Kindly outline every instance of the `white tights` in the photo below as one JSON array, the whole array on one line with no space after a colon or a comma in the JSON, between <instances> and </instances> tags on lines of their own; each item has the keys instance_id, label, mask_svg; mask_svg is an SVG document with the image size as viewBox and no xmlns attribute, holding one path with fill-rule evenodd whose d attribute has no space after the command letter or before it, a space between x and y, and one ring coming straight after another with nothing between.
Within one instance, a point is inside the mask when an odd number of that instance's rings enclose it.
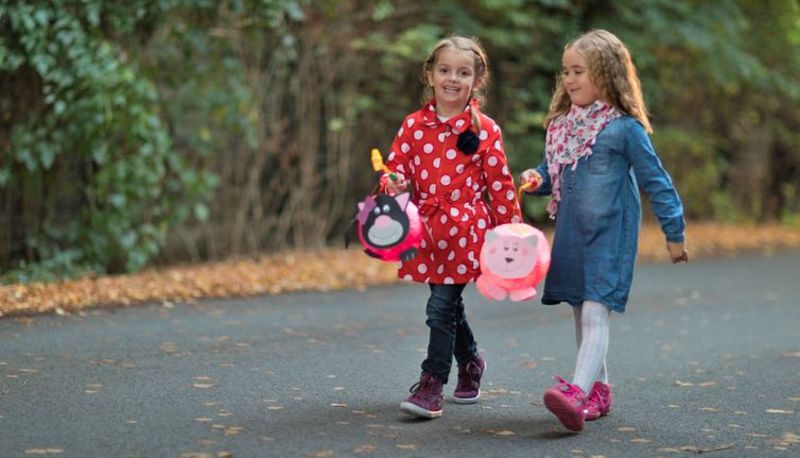
<instances>
[{"instance_id":1,"label":"white tights","mask_svg":"<svg viewBox=\"0 0 800 458\"><path fill-rule=\"evenodd\" d=\"M604 383L608 383L606 360L609 342L609 323L610 311L605 305L590 301L586 301L581 305L573 308L576 332L576 339L578 346L578 352L574 376L572 383L580 387L584 392L588 394L595 380L599 380Z\"/></svg>"}]
</instances>

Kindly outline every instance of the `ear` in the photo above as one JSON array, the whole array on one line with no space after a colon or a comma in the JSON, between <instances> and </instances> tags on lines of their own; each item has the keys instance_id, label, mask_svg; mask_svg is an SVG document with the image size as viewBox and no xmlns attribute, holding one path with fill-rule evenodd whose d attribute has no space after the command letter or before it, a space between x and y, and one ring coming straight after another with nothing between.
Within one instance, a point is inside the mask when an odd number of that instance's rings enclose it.
<instances>
[{"instance_id":1,"label":"ear","mask_svg":"<svg viewBox=\"0 0 800 458\"><path fill-rule=\"evenodd\" d=\"M485 241L488 242L489 242L498 238L499 238L499 236L495 231L491 230L487 232L485 236Z\"/></svg>"},{"instance_id":2,"label":"ear","mask_svg":"<svg viewBox=\"0 0 800 458\"><path fill-rule=\"evenodd\" d=\"M529 236L525 238L525 242L532 248L536 248L538 244L538 236L534 234Z\"/></svg>"},{"instance_id":3,"label":"ear","mask_svg":"<svg viewBox=\"0 0 800 458\"><path fill-rule=\"evenodd\" d=\"M410 199L410 193L406 192L405 192L398 195L394 196L395 199L402 210L405 211L407 205Z\"/></svg>"},{"instance_id":4,"label":"ear","mask_svg":"<svg viewBox=\"0 0 800 458\"><path fill-rule=\"evenodd\" d=\"M434 86L433 75L432 71L426 71L426 79L428 83L429 86L432 87Z\"/></svg>"}]
</instances>

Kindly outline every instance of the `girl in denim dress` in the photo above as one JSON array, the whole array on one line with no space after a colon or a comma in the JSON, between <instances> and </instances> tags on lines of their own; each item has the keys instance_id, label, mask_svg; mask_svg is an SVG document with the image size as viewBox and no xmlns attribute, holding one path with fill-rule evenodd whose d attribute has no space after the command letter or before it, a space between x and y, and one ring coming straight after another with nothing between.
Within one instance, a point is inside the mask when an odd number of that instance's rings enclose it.
<instances>
[{"instance_id":1,"label":"girl in denim dress","mask_svg":"<svg viewBox=\"0 0 800 458\"><path fill-rule=\"evenodd\" d=\"M573 380L569 382L560 377L544 394L544 404L569 430L580 431L585 423L610 413L612 399L606 368L610 311L624 312L632 281L641 216L640 187L647 193L666 239L666 247L673 263L689 261L685 245L685 224L682 204L669 176L658 158L648 137L651 130L636 70L626 47L615 35L603 30L594 30L580 36L565 46L562 68L545 122L546 132L545 158L539 166L521 173L521 181L531 183L531 194L551 196L547 210L556 221L550 269L546 278L542 300L544 304L568 303L573 307L578 351Z\"/></svg>"},{"instance_id":2,"label":"girl in denim dress","mask_svg":"<svg viewBox=\"0 0 800 458\"><path fill-rule=\"evenodd\" d=\"M402 410L417 417L434 418L441 416L443 409L443 385L447 383L454 356L458 364L458 381L453 395L456 403L476 403L480 395L480 382L487 364L477 351L477 344L465 314L462 293L467 283L476 279L480 274L479 255L486 231L497 225L522 220L512 175L507 165L500 128L491 118L479 112L478 99L488 80L488 67L485 53L475 40L456 35L439 41L423 65L422 79L426 87L427 101L421 109L407 116L394 139L386 165L396 174L397 182L384 175L381 179L381 189L392 194L411 191L413 201L419 208L424 229L418 255L401 263L398 274L404 280L429 284L430 292L426 307L427 323L430 330L427 355L421 366L421 376L411 389L412 394L400 404Z\"/></svg>"}]
</instances>

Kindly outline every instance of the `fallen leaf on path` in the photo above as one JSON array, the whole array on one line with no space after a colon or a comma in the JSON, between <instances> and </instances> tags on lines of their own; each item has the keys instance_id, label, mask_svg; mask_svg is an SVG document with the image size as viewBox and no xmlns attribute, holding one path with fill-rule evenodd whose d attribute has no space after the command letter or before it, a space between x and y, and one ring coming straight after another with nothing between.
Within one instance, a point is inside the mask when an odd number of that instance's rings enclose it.
<instances>
[{"instance_id":1,"label":"fallen leaf on path","mask_svg":"<svg viewBox=\"0 0 800 458\"><path fill-rule=\"evenodd\" d=\"M353 452L358 454L365 453L371 453L375 451L376 450L376 446L368 444L365 444L353 450Z\"/></svg>"},{"instance_id":2,"label":"fallen leaf on path","mask_svg":"<svg viewBox=\"0 0 800 458\"><path fill-rule=\"evenodd\" d=\"M706 412L714 413L718 413L719 411L719 409L718 408L708 407L700 407L698 410Z\"/></svg>"},{"instance_id":3,"label":"fallen leaf on path","mask_svg":"<svg viewBox=\"0 0 800 458\"><path fill-rule=\"evenodd\" d=\"M732 448L735 444L735 442L728 444L724 444L716 447L706 448L699 447L693 446L684 446L680 447L680 450L686 452L698 454L713 452L717 451L726 450Z\"/></svg>"},{"instance_id":4,"label":"fallen leaf on path","mask_svg":"<svg viewBox=\"0 0 800 458\"><path fill-rule=\"evenodd\" d=\"M306 455L312 458L326 458L330 457L334 455L334 452L331 450L323 450L319 451L314 451L306 453Z\"/></svg>"}]
</instances>

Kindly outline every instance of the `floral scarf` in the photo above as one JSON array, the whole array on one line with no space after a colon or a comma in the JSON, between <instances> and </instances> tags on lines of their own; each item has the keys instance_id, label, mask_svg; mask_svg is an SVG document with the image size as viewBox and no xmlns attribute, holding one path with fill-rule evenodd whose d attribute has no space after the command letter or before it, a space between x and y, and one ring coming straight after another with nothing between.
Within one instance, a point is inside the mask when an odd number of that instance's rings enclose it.
<instances>
[{"instance_id":1,"label":"floral scarf","mask_svg":"<svg viewBox=\"0 0 800 458\"><path fill-rule=\"evenodd\" d=\"M598 100L592 104L584 107L573 105L568 113L553 120L547 128L545 153L552 185L552 195L547 207L551 219L555 218L561 197L561 184L560 175L564 166L572 164L572 170L576 169L580 159L591 154L591 147L594 143L597 135L604 129L609 122L621 116L620 112L610 105Z\"/></svg>"}]
</instances>

